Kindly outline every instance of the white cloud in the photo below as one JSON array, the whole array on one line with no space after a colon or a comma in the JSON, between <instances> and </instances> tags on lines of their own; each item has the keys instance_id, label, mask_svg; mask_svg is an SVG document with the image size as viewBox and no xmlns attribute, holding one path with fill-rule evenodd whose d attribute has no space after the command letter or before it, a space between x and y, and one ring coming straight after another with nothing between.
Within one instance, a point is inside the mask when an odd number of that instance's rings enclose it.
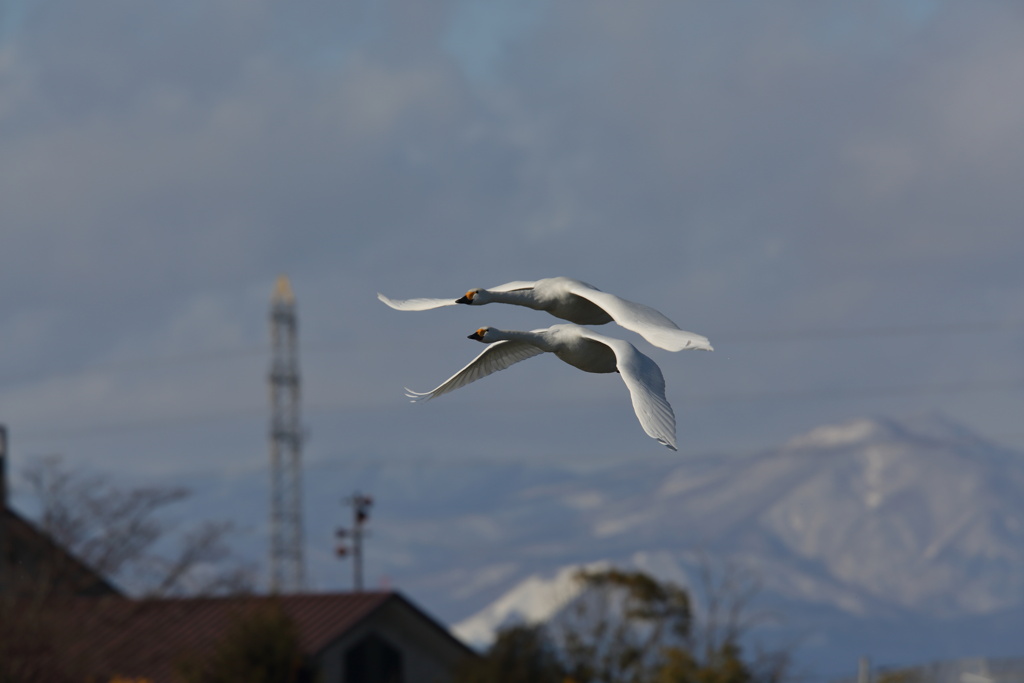
<instances>
[{"instance_id":1,"label":"white cloud","mask_svg":"<svg viewBox=\"0 0 1024 683\"><path fill-rule=\"evenodd\" d=\"M1024 289L1019 266L1024 105L1019 80L1021 15L1013 3L937 5L919 15L887 2L864 10L837 6L587 2L546 7L501 37L501 50L452 49L452 21L465 36L476 20L450 3L278 4L234 0L160 5L146 10L113 0L29 17L0 49L0 186L4 241L0 254L0 327L9 343L0 372L37 380L98 363L265 342L265 302L275 275L286 271L297 285L303 334L341 340L344 351L304 359L321 405L376 406L409 383L457 368L476 350L461 338L477 324L542 325L532 312L486 308L401 316L378 305L373 294L440 296L511 280L566 274L654 305L688 328L705 333L939 322L1002 317ZM701 394L982 376L994 362L1015 368L1010 356L957 354L957 339L916 339L858 346L765 344L721 349L713 358L666 358L670 392ZM59 394L32 389L5 398L35 424L75 413L76 400L88 403L90 420L133 409L132 419L184 410L205 378L218 388L195 409L254 405L239 372L185 374L119 380L113 401L89 384ZM779 423L847 411L842 404L747 405L679 412L707 441L734 438L737 424L789 432ZM515 406L531 406L533 383L494 378L494 391ZM534 437L544 447L573 439L551 423ZM1004 396L976 401L978 414L1009 414ZM458 434L405 434L395 428L394 438L459 442ZM539 381L562 388L586 378L563 379L538 371ZM1013 347L1006 338L986 349Z\"/></svg>"}]
</instances>

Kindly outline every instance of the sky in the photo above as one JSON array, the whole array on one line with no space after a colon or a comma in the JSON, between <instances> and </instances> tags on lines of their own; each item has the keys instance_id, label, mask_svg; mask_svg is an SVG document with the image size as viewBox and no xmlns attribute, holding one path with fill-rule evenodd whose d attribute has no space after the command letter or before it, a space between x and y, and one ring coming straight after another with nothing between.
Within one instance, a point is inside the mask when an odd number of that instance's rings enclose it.
<instances>
[{"instance_id":1,"label":"sky","mask_svg":"<svg viewBox=\"0 0 1024 683\"><path fill-rule=\"evenodd\" d=\"M330 524L345 521L339 500L360 485L348 464L400 467L409 462L473 468L523 459L580 464L717 452L729 458L772 446L813 427L854 417L940 413L1008 446L1024 449L1024 193L1024 7L1017 0L814 2L445 1L203 0L141 4L124 0L5 0L0 9L0 418L10 429L15 487L20 463L47 453L122 481L193 485L198 507L242 520L258 556L265 531L267 489L252 486L267 468L268 303L278 274L291 278L299 314L308 516L320 520L310 539L326 557ZM541 313L499 305L412 313L389 310L374 295L457 297L470 288L566 275L659 309L683 328L709 336L715 352L665 353L619 327L600 330L629 340L661 365L678 421L679 454L644 436L618 377L582 374L551 357L538 357L436 401L411 406L402 389L431 390L482 350L465 336L481 325L527 330L559 322ZM328 569L313 570L320 587L336 584Z\"/></svg>"}]
</instances>

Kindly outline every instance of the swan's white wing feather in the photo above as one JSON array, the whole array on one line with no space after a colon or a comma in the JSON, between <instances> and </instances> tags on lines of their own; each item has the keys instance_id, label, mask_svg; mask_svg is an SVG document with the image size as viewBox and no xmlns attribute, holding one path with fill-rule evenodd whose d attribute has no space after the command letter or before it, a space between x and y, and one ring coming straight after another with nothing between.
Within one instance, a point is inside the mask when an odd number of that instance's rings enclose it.
<instances>
[{"instance_id":1,"label":"swan's white wing feather","mask_svg":"<svg viewBox=\"0 0 1024 683\"><path fill-rule=\"evenodd\" d=\"M521 341L506 341L493 342L481 353L462 369L439 386L428 392L415 392L406 388L407 396L414 401L434 398L457 389L495 372L505 369L513 364L545 352L537 347Z\"/></svg>"},{"instance_id":2,"label":"swan's white wing feather","mask_svg":"<svg viewBox=\"0 0 1024 683\"><path fill-rule=\"evenodd\" d=\"M452 305L456 305L456 299L422 298L416 298L404 300L394 300L378 292L377 298L390 307L397 310L410 311L414 311L427 310Z\"/></svg>"},{"instance_id":3,"label":"swan's white wing feather","mask_svg":"<svg viewBox=\"0 0 1024 683\"><path fill-rule=\"evenodd\" d=\"M536 283L532 281L515 281L507 283L494 287L488 288L488 291L499 292L506 292L515 290L530 289L534 288Z\"/></svg>"},{"instance_id":4,"label":"swan's white wing feather","mask_svg":"<svg viewBox=\"0 0 1024 683\"><path fill-rule=\"evenodd\" d=\"M676 427L674 413L665 395L665 381L659 366L652 360L626 341L594 333L584 328L580 328L584 337L606 344L613 350L616 356L618 370L630 393L634 410L641 425L648 435L673 450L677 450L676 441Z\"/></svg>"},{"instance_id":5,"label":"swan's white wing feather","mask_svg":"<svg viewBox=\"0 0 1024 683\"><path fill-rule=\"evenodd\" d=\"M658 311L646 305L630 301L576 282L572 284L569 289L574 294L588 300L605 310L619 325L640 335L655 346L672 351L678 351L689 348L694 349L712 350L709 340L704 336L679 329L675 323Z\"/></svg>"}]
</instances>

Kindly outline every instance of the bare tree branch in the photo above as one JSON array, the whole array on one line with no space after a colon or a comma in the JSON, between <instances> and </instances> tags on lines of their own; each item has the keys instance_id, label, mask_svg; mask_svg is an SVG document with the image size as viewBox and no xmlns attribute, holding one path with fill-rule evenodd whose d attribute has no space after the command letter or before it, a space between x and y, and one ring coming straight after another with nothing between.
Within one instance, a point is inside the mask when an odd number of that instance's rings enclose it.
<instances>
[{"instance_id":1,"label":"bare tree branch","mask_svg":"<svg viewBox=\"0 0 1024 683\"><path fill-rule=\"evenodd\" d=\"M167 508L188 498L191 493L183 487L146 486L123 490L102 476L83 474L70 469L59 456L47 456L30 462L23 471L24 479L40 505L39 526L57 543L68 550L100 574L119 582L130 583L134 590L148 596L173 595L252 590L252 570L232 557L228 542L234 526L226 522L207 522L175 535L175 525L165 517Z\"/></svg>"}]
</instances>

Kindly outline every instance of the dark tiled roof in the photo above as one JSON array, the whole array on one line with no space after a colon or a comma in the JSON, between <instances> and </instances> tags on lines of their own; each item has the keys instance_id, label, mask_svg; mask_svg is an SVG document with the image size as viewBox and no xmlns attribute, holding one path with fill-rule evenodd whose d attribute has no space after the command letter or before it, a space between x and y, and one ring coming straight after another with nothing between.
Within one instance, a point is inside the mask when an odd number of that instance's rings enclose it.
<instances>
[{"instance_id":1,"label":"dark tiled roof","mask_svg":"<svg viewBox=\"0 0 1024 683\"><path fill-rule=\"evenodd\" d=\"M298 627L301 649L308 655L315 655L387 603L397 601L432 625L459 647L471 652L438 624L396 592L366 592L361 593L315 594L263 597L133 600L116 597L78 598L65 601L54 607L64 625L60 638L66 643L65 653L78 669L110 676L147 676L157 683L173 680L173 663L185 654L202 654L224 634L236 620L276 603Z\"/></svg>"},{"instance_id":2,"label":"dark tiled roof","mask_svg":"<svg viewBox=\"0 0 1024 683\"><path fill-rule=\"evenodd\" d=\"M153 675L155 666L169 677L171 663L183 655L203 653L226 632L235 621L276 603L298 626L301 648L306 654L314 655L386 602L394 594L376 592L272 597L170 599L134 601L119 599L82 599L67 603L68 617L80 619L85 628L74 639L78 650L106 673L125 675Z\"/></svg>"},{"instance_id":3,"label":"dark tiled roof","mask_svg":"<svg viewBox=\"0 0 1024 683\"><path fill-rule=\"evenodd\" d=\"M46 533L35 526L12 509L8 507L0 509L0 522L4 527L5 552L0 555L0 593L27 579L45 577L50 589L60 593L84 595L115 595L120 592L104 577L57 543Z\"/></svg>"}]
</instances>

